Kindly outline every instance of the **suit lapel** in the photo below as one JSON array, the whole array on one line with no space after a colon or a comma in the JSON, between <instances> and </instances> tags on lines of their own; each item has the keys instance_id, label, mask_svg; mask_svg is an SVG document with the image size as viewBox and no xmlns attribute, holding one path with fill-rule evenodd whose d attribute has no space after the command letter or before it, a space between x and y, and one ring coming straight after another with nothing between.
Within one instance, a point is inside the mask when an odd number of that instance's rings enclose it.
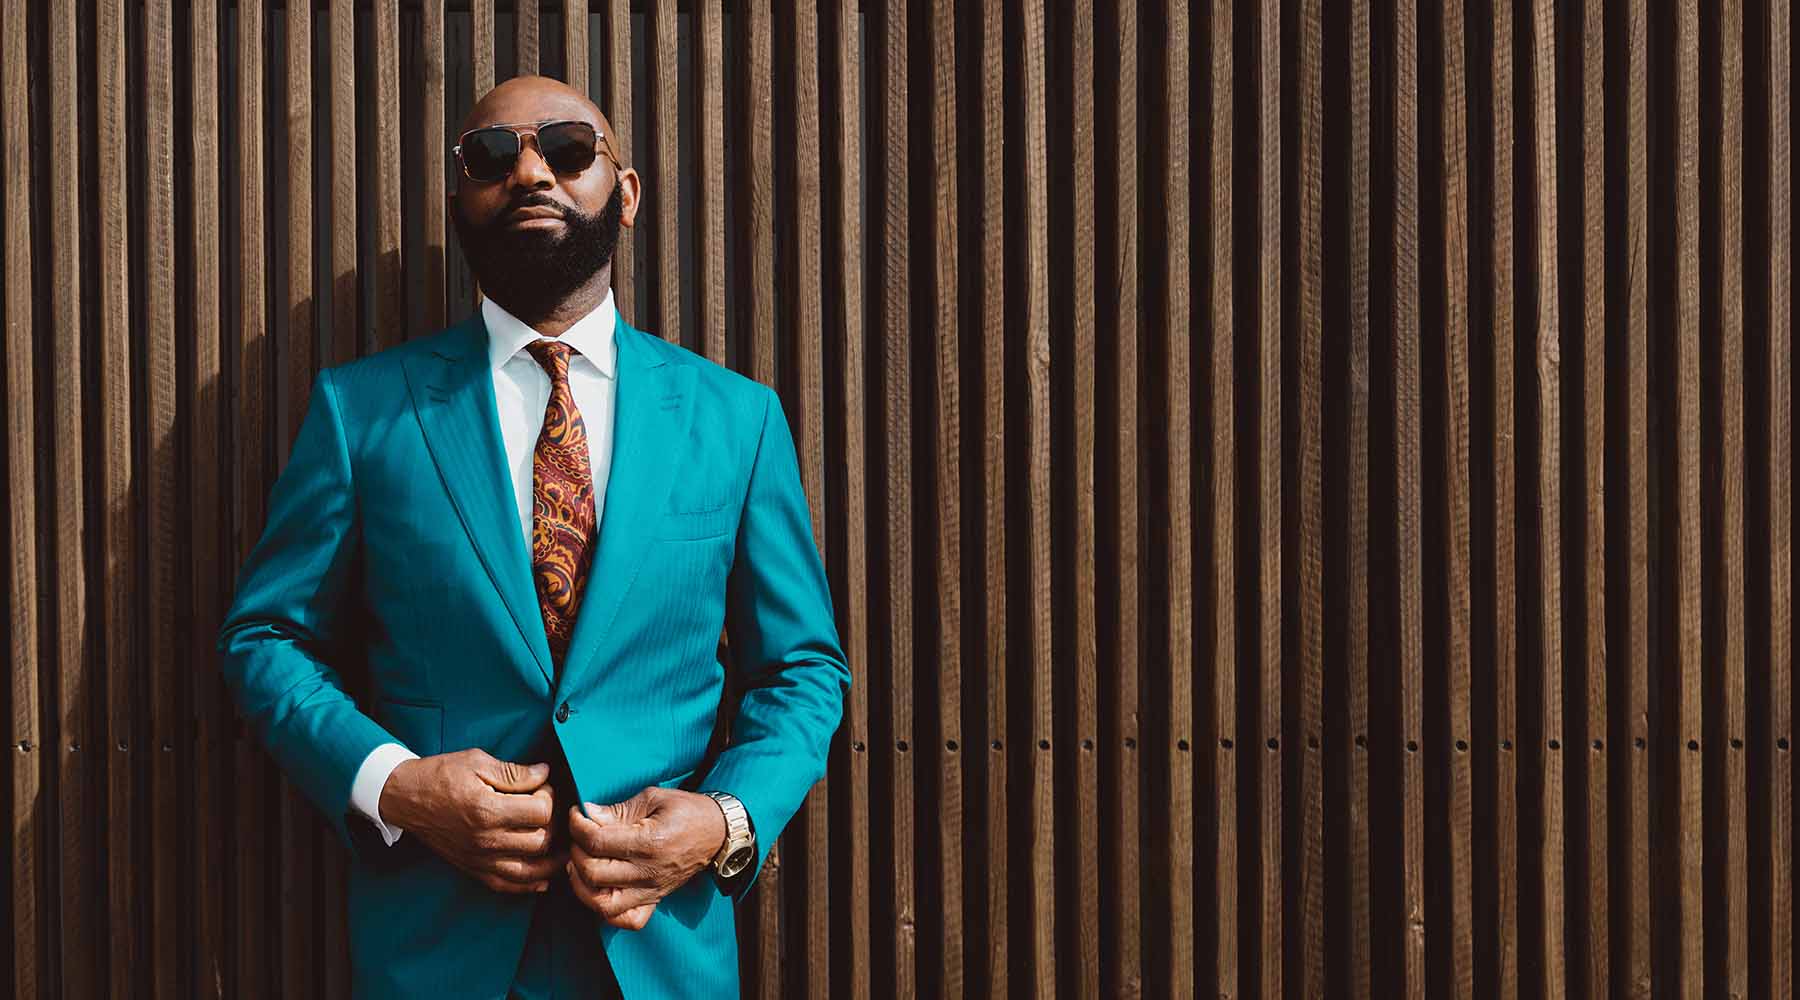
<instances>
[{"instance_id":1,"label":"suit lapel","mask_svg":"<svg viewBox=\"0 0 1800 1000\"><path fill-rule=\"evenodd\" d=\"M454 327L434 349L409 354L404 363L413 404L430 452L460 518L496 590L513 619L538 671L525 670L528 682L548 692L552 677L552 664L505 460L488 360L486 329L478 313Z\"/></svg>"},{"instance_id":2,"label":"suit lapel","mask_svg":"<svg viewBox=\"0 0 1800 1000\"><path fill-rule=\"evenodd\" d=\"M671 364L648 342L650 336L630 327L620 317L615 328L618 356L614 438L615 442L598 539L559 686L567 690L597 652L615 620L650 545L649 528L662 511L674 478L684 459L693 410L694 368Z\"/></svg>"}]
</instances>

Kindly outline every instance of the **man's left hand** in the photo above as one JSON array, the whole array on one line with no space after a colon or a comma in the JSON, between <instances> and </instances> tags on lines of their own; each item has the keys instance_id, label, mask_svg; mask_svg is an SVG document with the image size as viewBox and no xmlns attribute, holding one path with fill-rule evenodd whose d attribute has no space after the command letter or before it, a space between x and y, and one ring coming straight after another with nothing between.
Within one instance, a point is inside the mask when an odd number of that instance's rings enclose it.
<instances>
[{"instance_id":1,"label":"man's left hand","mask_svg":"<svg viewBox=\"0 0 1800 1000\"><path fill-rule=\"evenodd\" d=\"M709 865L726 840L727 828L720 806L711 798L694 792L650 786L623 802L606 805L571 806L569 881L576 897L613 926L636 930L644 928L659 901Z\"/></svg>"}]
</instances>

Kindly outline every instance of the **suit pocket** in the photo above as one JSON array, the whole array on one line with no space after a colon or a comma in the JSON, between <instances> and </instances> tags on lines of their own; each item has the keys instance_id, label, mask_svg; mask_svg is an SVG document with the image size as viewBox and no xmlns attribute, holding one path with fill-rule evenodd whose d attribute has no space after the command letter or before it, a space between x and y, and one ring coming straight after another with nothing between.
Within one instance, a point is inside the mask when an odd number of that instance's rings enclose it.
<instances>
[{"instance_id":1,"label":"suit pocket","mask_svg":"<svg viewBox=\"0 0 1800 1000\"><path fill-rule=\"evenodd\" d=\"M737 510L726 502L710 509L666 512L661 519L655 536L664 539L700 539L717 537L735 529L737 522Z\"/></svg>"},{"instance_id":2,"label":"suit pocket","mask_svg":"<svg viewBox=\"0 0 1800 1000\"><path fill-rule=\"evenodd\" d=\"M443 745L443 707L439 703L384 698L378 700L378 721L406 747L421 756L429 756L441 753Z\"/></svg>"}]
</instances>

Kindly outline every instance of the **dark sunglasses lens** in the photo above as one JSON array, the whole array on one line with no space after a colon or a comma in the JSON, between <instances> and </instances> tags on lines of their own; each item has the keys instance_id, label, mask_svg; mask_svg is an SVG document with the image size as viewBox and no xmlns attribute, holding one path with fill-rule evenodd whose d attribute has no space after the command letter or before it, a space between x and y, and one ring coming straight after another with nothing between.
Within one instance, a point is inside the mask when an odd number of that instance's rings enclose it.
<instances>
[{"instance_id":1,"label":"dark sunglasses lens","mask_svg":"<svg viewBox=\"0 0 1800 1000\"><path fill-rule=\"evenodd\" d=\"M578 122L561 122L544 126L538 132L539 147L548 165L558 173L579 173L592 165L596 155L595 129L589 124Z\"/></svg>"},{"instance_id":2,"label":"dark sunglasses lens","mask_svg":"<svg viewBox=\"0 0 1800 1000\"><path fill-rule=\"evenodd\" d=\"M470 178L477 181L490 182L503 178L511 171L519 153L518 136L506 129L480 129L467 134L461 144L461 157L465 171Z\"/></svg>"}]
</instances>

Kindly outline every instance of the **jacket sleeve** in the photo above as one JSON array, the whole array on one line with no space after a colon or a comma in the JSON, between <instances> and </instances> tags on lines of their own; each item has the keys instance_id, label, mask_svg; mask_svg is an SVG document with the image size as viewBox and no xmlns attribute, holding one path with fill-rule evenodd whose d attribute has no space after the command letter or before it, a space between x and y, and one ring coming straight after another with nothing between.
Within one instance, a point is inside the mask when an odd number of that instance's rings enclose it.
<instances>
[{"instance_id":1,"label":"jacket sleeve","mask_svg":"<svg viewBox=\"0 0 1800 1000\"><path fill-rule=\"evenodd\" d=\"M757 857L748 872L719 884L735 898L741 898L753 883L777 837L825 770L828 750L851 678L835 625L827 580L814 538L792 438L778 396L766 387L764 416L727 588L726 625L741 697L727 745L696 790L730 792L743 802L755 828Z\"/></svg>"},{"instance_id":2,"label":"jacket sleeve","mask_svg":"<svg viewBox=\"0 0 1800 1000\"><path fill-rule=\"evenodd\" d=\"M360 542L360 523L344 426L330 370L317 375L306 413L286 465L273 488L263 534L238 574L235 595L217 639L224 677L244 718L287 775L324 813L351 851L357 850L356 832L346 822L354 776L374 748L397 740L359 709L326 656L345 618Z\"/></svg>"}]
</instances>

